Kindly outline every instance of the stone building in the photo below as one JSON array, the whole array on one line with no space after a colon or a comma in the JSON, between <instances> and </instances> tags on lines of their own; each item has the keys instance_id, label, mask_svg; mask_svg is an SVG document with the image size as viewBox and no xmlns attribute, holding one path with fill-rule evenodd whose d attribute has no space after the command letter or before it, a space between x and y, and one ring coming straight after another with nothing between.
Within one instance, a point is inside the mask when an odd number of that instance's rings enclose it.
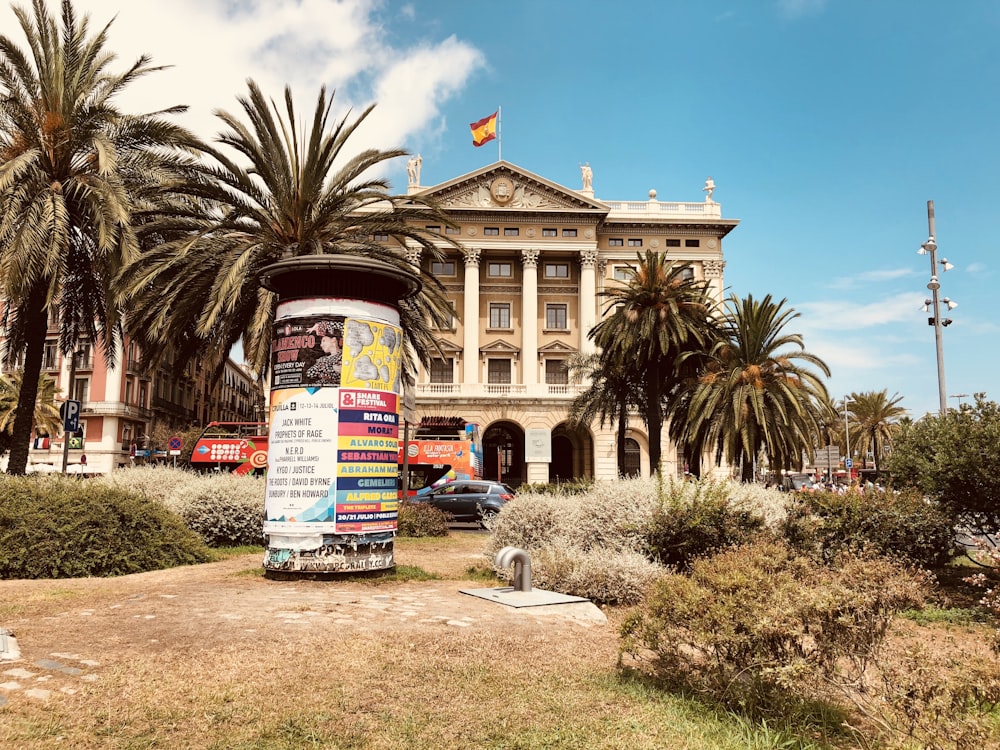
<instances>
[{"instance_id":1,"label":"stone building","mask_svg":"<svg viewBox=\"0 0 1000 750\"><path fill-rule=\"evenodd\" d=\"M606 200L594 198L594 176L589 164L581 167L582 189L570 189L504 160L428 188L420 185L411 170L409 193L434 198L458 227L428 227L457 237L465 252L451 250L441 263L420 257L420 250L409 249L409 259L443 282L456 313L451 326L439 333L444 356L420 372L416 392L416 418L457 416L479 425L483 436L484 476L515 484L564 481L576 478L611 479L617 476L615 430L595 425L573 429L567 422L568 406L583 387L570 383L565 364L572 353L594 351L587 333L602 316L600 292L625 277L641 252L651 249L690 264L694 277L707 280L718 299L724 294L722 240L739 222L722 218L721 205L713 200L714 183L708 178L699 202L660 201L651 189L646 200ZM627 439L628 472L649 473L649 439L639 419L632 419ZM663 439L664 473L684 472L684 459Z\"/></svg>"}]
</instances>

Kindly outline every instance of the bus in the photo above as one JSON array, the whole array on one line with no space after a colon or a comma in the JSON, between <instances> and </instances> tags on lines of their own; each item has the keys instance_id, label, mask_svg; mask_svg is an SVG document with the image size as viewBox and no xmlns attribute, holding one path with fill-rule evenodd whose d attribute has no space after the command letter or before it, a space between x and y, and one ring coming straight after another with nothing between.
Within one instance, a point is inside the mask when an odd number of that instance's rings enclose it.
<instances>
[{"instance_id":1,"label":"bus","mask_svg":"<svg viewBox=\"0 0 1000 750\"><path fill-rule=\"evenodd\" d=\"M217 471L243 475L248 474L263 475L267 467L268 435L268 422L220 422L212 421L205 429L194 444L190 460L190 467L201 472Z\"/></svg>"},{"instance_id":2,"label":"bus","mask_svg":"<svg viewBox=\"0 0 1000 750\"><path fill-rule=\"evenodd\" d=\"M423 417L414 437L405 444L400 439L399 466L401 477L405 467L408 474L408 496L423 495L451 481L481 479L483 464L482 445L479 426L458 417ZM404 465L404 449L407 460Z\"/></svg>"}]
</instances>

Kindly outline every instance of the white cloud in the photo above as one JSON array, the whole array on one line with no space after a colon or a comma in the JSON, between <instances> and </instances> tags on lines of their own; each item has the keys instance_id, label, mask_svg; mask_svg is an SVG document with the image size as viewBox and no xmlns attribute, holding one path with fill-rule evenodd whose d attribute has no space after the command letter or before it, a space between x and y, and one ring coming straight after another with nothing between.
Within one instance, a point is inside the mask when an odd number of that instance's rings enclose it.
<instances>
[{"instance_id":1,"label":"white cloud","mask_svg":"<svg viewBox=\"0 0 1000 750\"><path fill-rule=\"evenodd\" d=\"M245 94L247 78L254 79L266 95L280 102L286 83L291 87L299 117L311 117L321 84L336 92L334 117L377 103L376 109L352 139L352 148L408 146L410 136L443 127L439 119L442 104L462 91L472 75L484 66L484 57L475 47L454 37L393 45L379 18L385 7L377 0L176 0L172 3L136 2L122 6L118 0L80 0L78 11L89 15L93 30L112 21L107 46L119 56L110 69L122 70L142 54L150 54L155 65L172 66L133 83L119 99L120 106L139 111L153 111L178 104L188 104L189 112L177 119L202 137L213 138L223 127L212 111L222 109L238 116L243 112L236 98ZM22 47L26 46L19 30L11 29L13 14L9 12L8 32ZM414 6L404 7L403 16L414 17Z\"/></svg>"},{"instance_id":2,"label":"white cloud","mask_svg":"<svg viewBox=\"0 0 1000 750\"><path fill-rule=\"evenodd\" d=\"M871 328L883 325L920 319L919 312L924 300L923 294L906 292L865 304L860 304L847 300L822 301L801 303L793 306L802 316L796 321L801 329L824 330L854 330Z\"/></svg>"},{"instance_id":3,"label":"white cloud","mask_svg":"<svg viewBox=\"0 0 1000 750\"><path fill-rule=\"evenodd\" d=\"M883 283L900 279L920 276L922 272L909 268L898 268L894 269L886 269L862 271L854 274L833 279L827 284L828 288L835 289L851 289L864 284L875 283Z\"/></svg>"}]
</instances>

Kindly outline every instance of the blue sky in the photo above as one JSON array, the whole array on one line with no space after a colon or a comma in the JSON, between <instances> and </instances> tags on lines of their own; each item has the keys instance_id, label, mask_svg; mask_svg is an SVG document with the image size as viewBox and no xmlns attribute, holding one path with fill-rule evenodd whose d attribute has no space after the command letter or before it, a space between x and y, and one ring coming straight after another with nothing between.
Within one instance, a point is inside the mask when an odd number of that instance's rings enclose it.
<instances>
[{"instance_id":1,"label":"blue sky","mask_svg":"<svg viewBox=\"0 0 1000 750\"><path fill-rule=\"evenodd\" d=\"M997 271L994 217L1000 204L1000 44L1000 3L972 0L945 4L936 0L647 0L617 3L582 0L509 0L499 3L296 0L77 1L97 25L112 19L110 45L126 63L144 51L171 68L134 86L125 102L141 110L188 103L187 124L207 137L219 130L212 109L234 110L249 77L277 98L289 83L303 112L310 111L321 83L336 91L341 106L379 105L357 139L358 146L402 146L423 156L422 183L434 185L497 160L496 144L472 148L468 124L502 107L502 158L570 188L580 187L580 163L591 163L596 198L642 201L653 188L661 200L700 201L706 176L712 175L724 216L742 221L724 242L728 292L784 299L800 315L790 326L831 367L830 394L886 389L917 417L939 408L934 333L921 309L931 271L929 258L915 253L927 236L927 200L935 201L938 254L956 267L941 276L941 294L959 302L943 335L948 404L957 406L956 394L984 393L998 399L1000 326L993 308ZM388 174L399 191L406 190L403 160ZM9 8L2 27L18 40Z\"/></svg>"}]
</instances>

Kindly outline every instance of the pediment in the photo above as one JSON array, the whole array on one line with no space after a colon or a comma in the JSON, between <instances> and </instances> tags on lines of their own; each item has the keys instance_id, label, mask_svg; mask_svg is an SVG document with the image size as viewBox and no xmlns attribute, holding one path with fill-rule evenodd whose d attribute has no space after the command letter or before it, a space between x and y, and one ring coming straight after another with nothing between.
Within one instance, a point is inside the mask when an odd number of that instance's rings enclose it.
<instances>
[{"instance_id":1,"label":"pediment","mask_svg":"<svg viewBox=\"0 0 1000 750\"><path fill-rule=\"evenodd\" d=\"M563 354L567 355L575 353L579 350L561 341L556 341L541 347L537 350L540 354L563 355Z\"/></svg>"},{"instance_id":2,"label":"pediment","mask_svg":"<svg viewBox=\"0 0 1000 750\"><path fill-rule=\"evenodd\" d=\"M421 191L417 194L431 199L446 209L591 212L603 215L609 212L608 207L580 192L567 188L505 161L500 161L486 167Z\"/></svg>"},{"instance_id":3,"label":"pediment","mask_svg":"<svg viewBox=\"0 0 1000 750\"><path fill-rule=\"evenodd\" d=\"M479 351L482 354L519 354L520 348L506 341L498 339L481 347Z\"/></svg>"},{"instance_id":4,"label":"pediment","mask_svg":"<svg viewBox=\"0 0 1000 750\"><path fill-rule=\"evenodd\" d=\"M463 348L454 342L443 339L438 339L436 342L441 352L445 354L457 354L462 352Z\"/></svg>"}]
</instances>

